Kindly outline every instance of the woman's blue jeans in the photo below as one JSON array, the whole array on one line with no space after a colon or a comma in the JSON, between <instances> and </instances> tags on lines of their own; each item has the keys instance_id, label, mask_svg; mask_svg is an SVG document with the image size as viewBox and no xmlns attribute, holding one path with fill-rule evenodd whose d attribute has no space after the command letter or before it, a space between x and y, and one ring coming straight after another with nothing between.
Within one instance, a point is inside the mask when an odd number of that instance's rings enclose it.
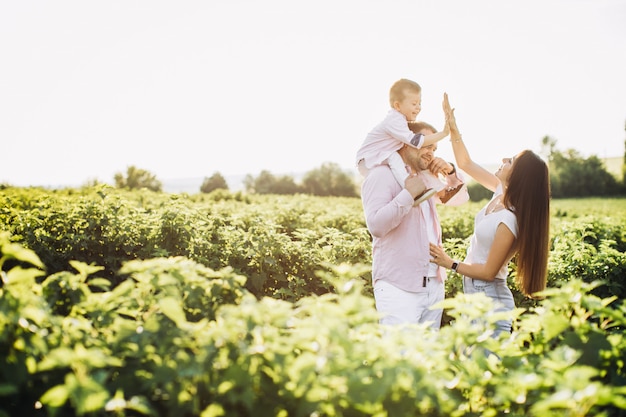
<instances>
[{"instance_id":1,"label":"woman's blue jeans","mask_svg":"<svg viewBox=\"0 0 626 417\"><path fill-rule=\"evenodd\" d=\"M471 278L463 277L463 285L465 294L470 294L482 292L493 300L497 312L508 311L512 311L515 307L513 296L505 280L499 279L489 282ZM512 320L500 320L496 322L495 338L502 332L510 333L512 328Z\"/></svg>"}]
</instances>

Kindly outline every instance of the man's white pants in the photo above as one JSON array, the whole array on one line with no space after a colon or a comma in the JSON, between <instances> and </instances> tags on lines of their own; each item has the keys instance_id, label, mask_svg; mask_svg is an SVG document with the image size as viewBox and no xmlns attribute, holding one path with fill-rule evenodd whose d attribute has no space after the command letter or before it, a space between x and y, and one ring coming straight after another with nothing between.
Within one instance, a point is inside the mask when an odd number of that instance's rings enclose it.
<instances>
[{"instance_id":1,"label":"man's white pants","mask_svg":"<svg viewBox=\"0 0 626 417\"><path fill-rule=\"evenodd\" d=\"M385 281L381 280L377 281L374 287L374 294L377 311L381 314L380 324L387 325L428 323L432 329L440 329L443 309L430 309L430 307L444 299L445 293L444 284L436 277L423 278L428 291L417 293L402 290Z\"/></svg>"}]
</instances>

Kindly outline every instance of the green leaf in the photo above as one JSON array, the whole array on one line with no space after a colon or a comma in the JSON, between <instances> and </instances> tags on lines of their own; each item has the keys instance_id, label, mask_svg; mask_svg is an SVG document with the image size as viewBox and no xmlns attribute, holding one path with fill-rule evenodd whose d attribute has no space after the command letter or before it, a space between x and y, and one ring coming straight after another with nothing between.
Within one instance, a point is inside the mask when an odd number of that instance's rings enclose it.
<instances>
[{"instance_id":1,"label":"green leaf","mask_svg":"<svg viewBox=\"0 0 626 417\"><path fill-rule=\"evenodd\" d=\"M103 266L89 265L83 262L71 260L70 265L79 272L79 274L86 277L95 273L101 271L105 269Z\"/></svg>"},{"instance_id":2,"label":"green leaf","mask_svg":"<svg viewBox=\"0 0 626 417\"><path fill-rule=\"evenodd\" d=\"M30 286L34 285L37 277L44 275L44 272L40 270L29 268L30 269L25 269L19 266L13 268L6 273L6 278L4 279L7 285L11 285L22 284Z\"/></svg>"},{"instance_id":3,"label":"green leaf","mask_svg":"<svg viewBox=\"0 0 626 417\"><path fill-rule=\"evenodd\" d=\"M77 377L73 374L68 374L66 380L66 384L71 387L70 395L79 415L95 412L104 408L110 396L107 390L98 382L92 378L83 376Z\"/></svg>"},{"instance_id":4,"label":"green leaf","mask_svg":"<svg viewBox=\"0 0 626 417\"><path fill-rule=\"evenodd\" d=\"M16 393L18 389L16 385L5 383L1 384L0 385L0 396L5 396Z\"/></svg>"},{"instance_id":5,"label":"green leaf","mask_svg":"<svg viewBox=\"0 0 626 417\"><path fill-rule=\"evenodd\" d=\"M568 319L562 315L556 314L550 310L543 318L544 325L543 332L547 340L550 340L560 334L570 326L570 323Z\"/></svg>"},{"instance_id":6,"label":"green leaf","mask_svg":"<svg viewBox=\"0 0 626 417\"><path fill-rule=\"evenodd\" d=\"M225 411L221 405L217 404L212 404L208 406L208 407L204 409L200 415L200 417L219 417L224 416L226 415Z\"/></svg>"},{"instance_id":7,"label":"green leaf","mask_svg":"<svg viewBox=\"0 0 626 417\"><path fill-rule=\"evenodd\" d=\"M74 350L66 347L60 347L49 352L39 364L38 367L38 371L46 371L59 368L69 367L74 359L75 359Z\"/></svg>"},{"instance_id":8,"label":"green leaf","mask_svg":"<svg viewBox=\"0 0 626 417\"><path fill-rule=\"evenodd\" d=\"M46 268L34 251L23 247L20 245L13 243L4 243L0 248L2 254L3 261L5 258L10 259L15 259L20 261L25 262L42 269Z\"/></svg>"},{"instance_id":9,"label":"green leaf","mask_svg":"<svg viewBox=\"0 0 626 417\"><path fill-rule=\"evenodd\" d=\"M69 397L69 393L67 387L64 385L57 385L46 392L41 398L42 403L54 408L58 408L64 405L67 401Z\"/></svg>"},{"instance_id":10,"label":"green leaf","mask_svg":"<svg viewBox=\"0 0 626 417\"><path fill-rule=\"evenodd\" d=\"M182 325L186 323L186 317L183 309L178 299L171 297L166 297L158 301L161 310L166 316L176 323L176 325L180 327Z\"/></svg>"}]
</instances>

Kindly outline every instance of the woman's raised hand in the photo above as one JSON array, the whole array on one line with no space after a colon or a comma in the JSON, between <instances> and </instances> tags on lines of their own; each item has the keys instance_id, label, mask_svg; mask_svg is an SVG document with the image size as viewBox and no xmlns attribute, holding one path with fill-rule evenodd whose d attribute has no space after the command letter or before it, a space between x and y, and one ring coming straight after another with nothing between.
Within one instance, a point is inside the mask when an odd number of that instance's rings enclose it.
<instances>
[{"instance_id":1,"label":"woman's raised hand","mask_svg":"<svg viewBox=\"0 0 626 417\"><path fill-rule=\"evenodd\" d=\"M454 114L454 108L451 108L448 97L447 93L444 93L443 108L446 115L446 120L450 130L450 135L456 136L460 134L456 121Z\"/></svg>"}]
</instances>

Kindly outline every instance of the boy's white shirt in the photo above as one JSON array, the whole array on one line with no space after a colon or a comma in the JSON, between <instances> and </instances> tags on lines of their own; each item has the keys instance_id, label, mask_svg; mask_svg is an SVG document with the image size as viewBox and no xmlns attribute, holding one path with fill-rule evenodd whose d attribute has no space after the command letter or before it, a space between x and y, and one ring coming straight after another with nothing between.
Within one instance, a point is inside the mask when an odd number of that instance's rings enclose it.
<instances>
[{"instance_id":1,"label":"boy's white shirt","mask_svg":"<svg viewBox=\"0 0 626 417\"><path fill-rule=\"evenodd\" d=\"M384 162L395 152L402 148L403 144L408 144L419 149L423 143L423 135L416 147L416 145L411 144L411 140L417 135L409 129L406 117L398 111L394 109L390 109L384 120L372 129L368 134L357 152L356 159L357 164L364 159L365 167L369 169Z\"/></svg>"}]
</instances>

